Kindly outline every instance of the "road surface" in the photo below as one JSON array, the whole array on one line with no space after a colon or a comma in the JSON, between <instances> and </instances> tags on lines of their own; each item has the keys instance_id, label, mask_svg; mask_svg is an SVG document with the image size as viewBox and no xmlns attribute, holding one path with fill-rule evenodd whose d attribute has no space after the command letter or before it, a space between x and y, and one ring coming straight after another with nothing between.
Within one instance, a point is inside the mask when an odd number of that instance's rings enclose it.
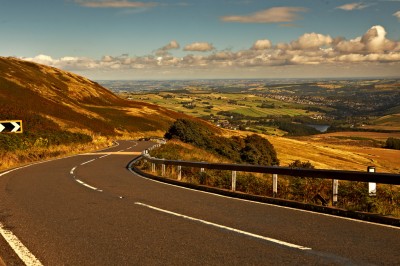
<instances>
[{"instance_id":1,"label":"road surface","mask_svg":"<svg viewBox=\"0 0 400 266\"><path fill-rule=\"evenodd\" d=\"M130 172L125 166L135 157L134 153L154 145L150 142L121 141L118 146L103 151L46 162L8 172L0 173L0 215L1 231L5 239L0 240L0 257L10 265L227 265L297 265L301 264L336 265L400 265L400 229L298 210L228 198L173 186L146 179Z\"/></svg>"}]
</instances>

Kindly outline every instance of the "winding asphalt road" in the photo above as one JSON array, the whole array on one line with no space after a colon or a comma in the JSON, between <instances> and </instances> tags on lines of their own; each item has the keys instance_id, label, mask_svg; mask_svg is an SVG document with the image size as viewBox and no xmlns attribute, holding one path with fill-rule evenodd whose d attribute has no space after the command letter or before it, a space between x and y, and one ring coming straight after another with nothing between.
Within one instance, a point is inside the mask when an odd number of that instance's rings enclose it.
<instances>
[{"instance_id":1,"label":"winding asphalt road","mask_svg":"<svg viewBox=\"0 0 400 266\"><path fill-rule=\"evenodd\" d=\"M0 239L0 255L6 264L15 265L234 265L297 265L301 264L336 265L400 265L400 228L379 225L291 209L223 197L164 184L141 177L126 169L127 164L136 156L134 152L139 152L154 144L147 142L121 141L118 146L103 151L46 162L8 172L0 173L0 228L6 240Z\"/></svg>"}]
</instances>

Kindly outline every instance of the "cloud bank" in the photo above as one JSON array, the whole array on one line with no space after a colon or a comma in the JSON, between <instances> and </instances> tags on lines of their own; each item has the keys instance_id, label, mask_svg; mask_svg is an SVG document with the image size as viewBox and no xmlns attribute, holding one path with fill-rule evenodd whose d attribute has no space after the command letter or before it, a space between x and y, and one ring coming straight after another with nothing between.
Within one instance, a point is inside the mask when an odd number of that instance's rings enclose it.
<instances>
[{"instance_id":1,"label":"cloud bank","mask_svg":"<svg viewBox=\"0 0 400 266\"><path fill-rule=\"evenodd\" d=\"M237 51L227 50L217 50L208 42L198 42L186 45L183 49L188 54L181 56L175 56L171 54L172 50L181 49L178 41L172 41L148 55L132 57L126 54L118 56L105 55L99 60L83 57L64 57L56 59L46 55L40 55L30 58L23 59L40 63L72 71L123 71L146 70L152 73L162 73L167 72L184 73L191 71L205 70L217 73L230 72L234 69L238 69L242 72L246 71L250 72L257 69L271 70L275 67L288 68L295 66L307 67L305 66L318 66L317 71L325 67L346 68L356 71L359 66L367 67L385 64L389 69L391 64L396 64L398 70L400 63L400 42L392 40L386 38L386 30L381 26L377 25L372 27L361 36L349 39L316 33L306 33L295 40L285 43L274 44L268 39L258 40L254 42L252 46L247 49ZM203 52L206 54L192 54L193 51L198 52Z\"/></svg>"},{"instance_id":2,"label":"cloud bank","mask_svg":"<svg viewBox=\"0 0 400 266\"><path fill-rule=\"evenodd\" d=\"M227 16L221 17L221 20L227 22L251 23L274 23L291 22L299 19L298 13L307 11L307 9L302 7L275 7L257 12L247 15L237 15Z\"/></svg>"},{"instance_id":3,"label":"cloud bank","mask_svg":"<svg viewBox=\"0 0 400 266\"><path fill-rule=\"evenodd\" d=\"M76 3L82 6L92 8L144 8L157 6L157 3L149 2L139 2L123 0L117 1L108 0L100 1L93 1L75 0Z\"/></svg>"},{"instance_id":4,"label":"cloud bank","mask_svg":"<svg viewBox=\"0 0 400 266\"><path fill-rule=\"evenodd\" d=\"M185 46L183 50L186 51L193 51L204 52L211 51L215 49L212 44L205 42L196 42Z\"/></svg>"},{"instance_id":5,"label":"cloud bank","mask_svg":"<svg viewBox=\"0 0 400 266\"><path fill-rule=\"evenodd\" d=\"M346 11L359 10L366 8L370 6L370 4L365 4L361 2L362 3L353 3L345 4L341 6L338 6L337 9L341 9Z\"/></svg>"}]
</instances>

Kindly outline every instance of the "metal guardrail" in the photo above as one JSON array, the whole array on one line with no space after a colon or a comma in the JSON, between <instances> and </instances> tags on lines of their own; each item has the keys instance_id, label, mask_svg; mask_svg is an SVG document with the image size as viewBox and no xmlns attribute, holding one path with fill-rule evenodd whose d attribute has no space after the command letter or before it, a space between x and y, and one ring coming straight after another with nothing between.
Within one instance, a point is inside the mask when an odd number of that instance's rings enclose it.
<instances>
[{"instance_id":1,"label":"metal guardrail","mask_svg":"<svg viewBox=\"0 0 400 266\"><path fill-rule=\"evenodd\" d=\"M224 170L260 173L284 175L290 176L315 178L330 179L366 182L371 182L385 184L400 185L400 174L382 173L371 172L349 171L336 170L314 169L293 168L287 167L276 167L251 165L231 164L210 163L202 162L197 162L174 160L167 160L150 157L145 155L144 159L145 159L152 163L170 165L219 170Z\"/></svg>"},{"instance_id":2,"label":"metal guardrail","mask_svg":"<svg viewBox=\"0 0 400 266\"><path fill-rule=\"evenodd\" d=\"M246 172L272 174L273 180L273 196L277 196L277 189L278 175L326 179L332 180L332 203L336 205L338 193L338 180L365 182L369 184L369 196L376 196L376 183L383 184L400 185L400 174L384 173L376 173L374 167L368 167L367 172L353 171L315 169L293 168L287 167L265 166L234 164L228 164L214 163L173 160L169 160L154 158L149 156L148 151L144 151L142 158L152 163L151 171L154 173L157 165L161 165L161 175L165 176L166 165L172 165L177 166L178 181L181 181L181 175L182 167L200 168L200 171L203 172L207 169L222 170L232 171L232 179L231 190L236 191L236 172ZM151 148L156 148L159 144L158 144Z\"/></svg>"}]
</instances>

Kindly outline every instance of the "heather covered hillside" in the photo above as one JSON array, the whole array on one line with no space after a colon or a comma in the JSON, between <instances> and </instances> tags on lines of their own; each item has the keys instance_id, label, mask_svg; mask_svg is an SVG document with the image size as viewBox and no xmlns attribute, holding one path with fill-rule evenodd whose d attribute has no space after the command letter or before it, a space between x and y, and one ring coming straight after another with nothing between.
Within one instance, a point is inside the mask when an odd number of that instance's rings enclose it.
<instances>
[{"instance_id":1,"label":"heather covered hillside","mask_svg":"<svg viewBox=\"0 0 400 266\"><path fill-rule=\"evenodd\" d=\"M92 149L107 145L115 138L128 138L153 135L161 136L174 120L186 116L158 106L146 103L124 100L98 84L83 77L54 68L17 59L0 57L0 121L9 120L23 120L23 134L0 134L0 168L6 168L17 164L88 149Z\"/></svg>"},{"instance_id":2,"label":"heather covered hillside","mask_svg":"<svg viewBox=\"0 0 400 266\"><path fill-rule=\"evenodd\" d=\"M65 130L72 132L83 132L100 135L115 136L127 133L166 130L171 122L182 115L176 113L155 105L139 102L128 101L121 99L108 90L96 83L80 76L53 68L12 58L0 58L0 120L15 119L22 119L24 123L24 131L29 132L40 132L48 130L56 131Z\"/></svg>"}]
</instances>

